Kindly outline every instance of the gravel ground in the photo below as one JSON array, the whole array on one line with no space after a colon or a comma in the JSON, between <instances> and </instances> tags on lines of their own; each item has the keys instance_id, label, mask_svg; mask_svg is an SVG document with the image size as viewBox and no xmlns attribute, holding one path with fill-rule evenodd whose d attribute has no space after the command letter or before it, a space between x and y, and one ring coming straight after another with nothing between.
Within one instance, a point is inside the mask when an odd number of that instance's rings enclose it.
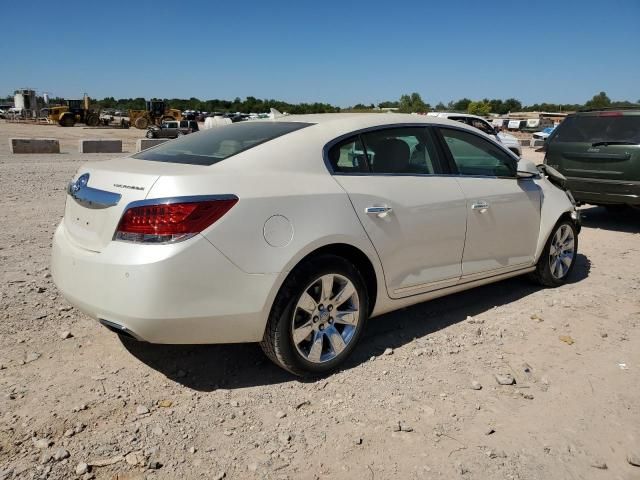
<instances>
[{"instance_id":1,"label":"gravel ground","mask_svg":"<svg viewBox=\"0 0 640 480\"><path fill-rule=\"evenodd\" d=\"M0 403L0 480L17 478L84 479L200 478L213 479L318 479L322 478L403 479L640 479L640 455L640 216L633 214L612 217L601 208L585 207L578 261L570 283L558 289L543 290L520 277L405 309L373 320L345 370L318 381L299 381L267 362L256 345L160 346L122 340L68 305L53 286L48 271L51 238L63 212L66 183L85 160L110 156L67 153L56 155L9 155L7 139L14 136L63 136L63 151L73 152L87 130L0 124ZM108 136L122 136L131 147L143 131L110 131Z\"/></svg>"}]
</instances>

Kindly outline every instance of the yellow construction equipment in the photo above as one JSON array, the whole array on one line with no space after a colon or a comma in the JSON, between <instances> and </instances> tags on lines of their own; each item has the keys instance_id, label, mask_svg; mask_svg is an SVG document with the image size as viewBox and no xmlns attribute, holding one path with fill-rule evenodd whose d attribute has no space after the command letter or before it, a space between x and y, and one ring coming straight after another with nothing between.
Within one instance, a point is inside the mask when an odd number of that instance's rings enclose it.
<instances>
[{"instance_id":1,"label":"yellow construction equipment","mask_svg":"<svg viewBox=\"0 0 640 480\"><path fill-rule=\"evenodd\" d=\"M180 110L168 108L165 101L160 100L151 100L146 102L146 110L129 110L129 123L139 129L145 129L151 125L159 125L166 121L176 120L178 121L182 119L182 116Z\"/></svg>"},{"instance_id":2,"label":"yellow construction equipment","mask_svg":"<svg viewBox=\"0 0 640 480\"><path fill-rule=\"evenodd\" d=\"M71 127L78 123L83 123L89 126L94 127L98 125L100 121L100 110L90 108L90 98L85 94L83 99L66 100L66 105L60 106L54 106L49 108L48 118L50 122L54 122L64 127Z\"/></svg>"}]
</instances>

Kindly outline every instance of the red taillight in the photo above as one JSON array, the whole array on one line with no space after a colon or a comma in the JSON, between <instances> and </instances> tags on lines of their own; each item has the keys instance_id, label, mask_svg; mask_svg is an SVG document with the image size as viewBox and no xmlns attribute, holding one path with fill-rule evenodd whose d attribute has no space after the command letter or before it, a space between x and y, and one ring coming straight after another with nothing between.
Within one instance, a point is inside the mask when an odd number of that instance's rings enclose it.
<instances>
[{"instance_id":1,"label":"red taillight","mask_svg":"<svg viewBox=\"0 0 640 480\"><path fill-rule=\"evenodd\" d=\"M153 243L162 243L186 239L204 230L222 217L238 202L236 197L228 199L169 203L146 204L129 208L122 217L116 231L115 239L122 240Z\"/></svg>"}]
</instances>

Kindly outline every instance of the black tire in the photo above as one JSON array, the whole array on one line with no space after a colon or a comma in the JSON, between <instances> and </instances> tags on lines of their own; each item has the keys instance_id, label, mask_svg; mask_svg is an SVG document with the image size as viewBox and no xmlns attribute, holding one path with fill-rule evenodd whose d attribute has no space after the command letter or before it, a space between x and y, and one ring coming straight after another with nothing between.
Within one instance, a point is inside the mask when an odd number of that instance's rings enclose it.
<instances>
[{"instance_id":1,"label":"black tire","mask_svg":"<svg viewBox=\"0 0 640 480\"><path fill-rule=\"evenodd\" d=\"M145 129L148 127L149 123L148 119L145 117L139 117L134 121L134 126L139 129Z\"/></svg>"},{"instance_id":2,"label":"black tire","mask_svg":"<svg viewBox=\"0 0 640 480\"><path fill-rule=\"evenodd\" d=\"M99 124L100 120L99 116L94 114L91 114L87 116L85 121L86 125L91 127L95 127Z\"/></svg>"},{"instance_id":3,"label":"black tire","mask_svg":"<svg viewBox=\"0 0 640 480\"><path fill-rule=\"evenodd\" d=\"M146 138L151 139L155 138L155 135L153 131L152 130L148 130L146 134Z\"/></svg>"},{"instance_id":4,"label":"black tire","mask_svg":"<svg viewBox=\"0 0 640 480\"><path fill-rule=\"evenodd\" d=\"M184 135L184 133L180 130L178 130L176 134L176 137L180 137Z\"/></svg>"},{"instance_id":5,"label":"black tire","mask_svg":"<svg viewBox=\"0 0 640 480\"><path fill-rule=\"evenodd\" d=\"M73 114L68 114L62 116L59 121L59 124L64 127L73 127L75 123L75 119Z\"/></svg>"},{"instance_id":6,"label":"black tire","mask_svg":"<svg viewBox=\"0 0 640 480\"><path fill-rule=\"evenodd\" d=\"M364 329L368 317L369 307L369 299L364 280L361 274L353 264L341 257L333 255L323 255L311 259L297 266L286 279L275 299L268 321L263 339L260 343L262 349L269 359L282 368L298 376L317 376L329 373L341 365L348 357L356 345ZM293 341L292 331L294 310L306 287L320 277L329 274L337 274L347 278L354 285L359 301L359 321L351 339L343 351L334 358L323 363L314 363L309 361L299 353Z\"/></svg>"},{"instance_id":7,"label":"black tire","mask_svg":"<svg viewBox=\"0 0 640 480\"><path fill-rule=\"evenodd\" d=\"M561 219L554 227L547 241L539 259L535 271L531 273L531 278L542 286L554 288L564 284L574 268L577 256L578 248L578 233L574 222L568 219ZM570 265L565 274L560 277L553 274L551 270L551 247L556 233L565 225L569 227L572 231L574 240L573 255Z\"/></svg>"}]
</instances>

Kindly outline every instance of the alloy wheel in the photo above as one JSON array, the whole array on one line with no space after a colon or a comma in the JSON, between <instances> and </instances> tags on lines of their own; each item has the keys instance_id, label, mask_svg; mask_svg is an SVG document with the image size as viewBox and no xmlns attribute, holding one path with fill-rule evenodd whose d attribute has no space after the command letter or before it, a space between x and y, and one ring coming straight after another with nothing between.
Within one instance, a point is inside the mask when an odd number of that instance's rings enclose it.
<instances>
[{"instance_id":1,"label":"alloy wheel","mask_svg":"<svg viewBox=\"0 0 640 480\"><path fill-rule=\"evenodd\" d=\"M567 274L573 262L575 251L575 240L572 228L568 224L563 224L556 231L552 240L549 251L549 265L552 276L558 280L564 278Z\"/></svg>"},{"instance_id":2,"label":"alloy wheel","mask_svg":"<svg viewBox=\"0 0 640 480\"><path fill-rule=\"evenodd\" d=\"M309 362L318 364L327 362L339 356L346 348L353 338L360 320L360 305L357 290L351 280L344 276L337 274L326 274L316 279L305 288L294 309L291 327L291 331L293 342L298 353Z\"/></svg>"}]
</instances>

